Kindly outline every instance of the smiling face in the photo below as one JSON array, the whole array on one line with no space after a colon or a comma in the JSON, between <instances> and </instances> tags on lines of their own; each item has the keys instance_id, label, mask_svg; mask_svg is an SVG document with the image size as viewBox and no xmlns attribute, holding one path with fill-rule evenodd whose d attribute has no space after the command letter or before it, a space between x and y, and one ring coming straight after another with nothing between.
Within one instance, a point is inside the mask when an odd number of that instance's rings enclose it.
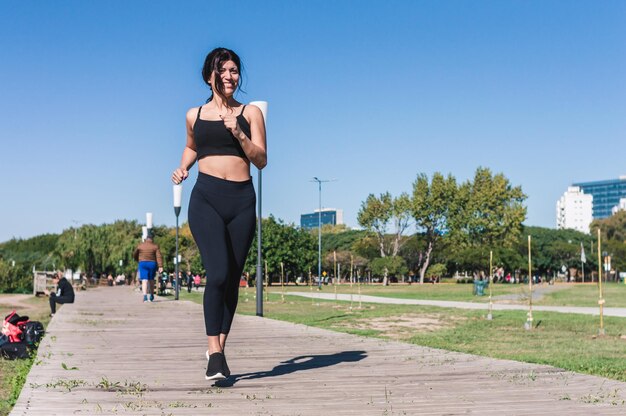
<instances>
[{"instance_id":1,"label":"smiling face","mask_svg":"<svg viewBox=\"0 0 626 416\"><path fill-rule=\"evenodd\" d=\"M236 90L239 82L239 69L236 63L231 60L228 60L222 64L218 71L218 72L213 71L209 82L214 92L219 92L223 90L223 95L227 98L232 96ZM222 88L217 84L221 84Z\"/></svg>"},{"instance_id":2,"label":"smiling face","mask_svg":"<svg viewBox=\"0 0 626 416\"><path fill-rule=\"evenodd\" d=\"M204 65L202 71L202 75L205 82L210 86L213 93L226 99L231 98L240 85L242 65L239 57L234 51L224 48L216 48L209 53L205 59Z\"/></svg>"}]
</instances>

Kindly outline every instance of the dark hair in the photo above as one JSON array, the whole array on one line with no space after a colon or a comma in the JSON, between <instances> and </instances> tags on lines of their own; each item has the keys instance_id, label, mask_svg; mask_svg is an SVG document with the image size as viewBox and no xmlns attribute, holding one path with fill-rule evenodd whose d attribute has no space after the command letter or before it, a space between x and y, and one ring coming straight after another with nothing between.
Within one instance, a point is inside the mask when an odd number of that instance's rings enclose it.
<instances>
[{"instance_id":1,"label":"dark hair","mask_svg":"<svg viewBox=\"0 0 626 416\"><path fill-rule=\"evenodd\" d=\"M220 76L219 77L219 72L223 64L228 61L233 61L239 70L240 78L236 89L241 89L240 87L242 79L242 67L240 58L235 52L229 49L219 47L212 50L205 59L202 71L202 77L206 84L210 86L210 77L213 72L215 75L214 82L218 95L225 96L224 86ZM212 93L207 102L211 101L215 92L212 89Z\"/></svg>"}]
</instances>

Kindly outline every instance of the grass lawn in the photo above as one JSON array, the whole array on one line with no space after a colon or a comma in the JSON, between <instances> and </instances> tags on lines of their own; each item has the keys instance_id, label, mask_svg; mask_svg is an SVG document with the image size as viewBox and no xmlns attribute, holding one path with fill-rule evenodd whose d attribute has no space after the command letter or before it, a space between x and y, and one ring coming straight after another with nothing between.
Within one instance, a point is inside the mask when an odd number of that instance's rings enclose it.
<instances>
[{"instance_id":1,"label":"grass lawn","mask_svg":"<svg viewBox=\"0 0 626 416\"><path fill-rule=\"evenodd\" d=\"M487 297L477 297L473 295L473 284L441 283L439 284L392 284L388 286L383 286L379 284L365 285L360 286L361 294L394 298L419 299L442 300L476 302L484 302ZM327 293L335 293L336 288L338 293L348 294L350 293L357 294L359 289L358 285L341 284L336 286L328 285L322 285L322 292ZM523 289L520 285L494 285L492 289L493 296L515 294L522 293ZM310 287L302 285L297 286L290 285L284 288L287 291L310 291ZM281 291L280 286L272 286L270 290L277 291ZM313 291L317 291L317 286L313 286ZM488 295L488 289L484 292Z\"/></svg>"},{"instance_id":2,"label":"grass lawn","mask_svg":"<svg viewBox=\"0 0 626 416\"><path fill-rule=\"evenodd\" d=\"M27 376L34 359L24 359L11 361L0 358L0 392L0 416L8 415L16 401ZM4 295L0 294L0 310L1 314L0 318L4 321L4 317L14 309L21 315L28 315L30 319L40 321L46 328L49 321L49 305L47 297L41 297L37 298L32 296L23 302L28 308L17 306L8 302L8 297L13 295Z\"/></svg>"},{"instance_id":3,"label":"grass lawn","mask_svg":"<svg viewBox=\"0 0 626 416\"><path fill-rule=\"evenodd\" d=\"M598 306L599 291L597 283L588 283L584 284L564 284L565 289L546 294L542 300L536 303L542 305L565 306L587 306L591 307ZM603 284L603 296L606 300L605 307L617 307L626 308L626 284L610 283Z\"/></svg>"},{"instance_id":4,"label":"grass lawn","mask_svg":"<svg viewBox=\"0 0 626 416\"><path fill-rule=\"evenodd\" d=\"M473 284L439 283L441 284L411 284L393 284L389 286L375 285L361 285L361 294L394 298L418 299L423 300L443 300L487 303L489 292L487 288L485 292L486 296L478 297L472 294ZM535 286L533 291L547 291L540 300L533 302L538 305L555 306L597 306L598 296L598 288L596 283L578 284L558 283L553 286L544 283ZM608 283L603 285L604 297L606 301L605 307L626 307L626 284ZM492 288L492 296L517 295L521 298L517 303L527 303L528 289L528 284L494 284ZM357 285L344 284L336 286L337 293L351 293L356 294L359 289ZM311 291L308 286L298 285L285 286L285 291ZM321 287L324 293L335 293L335 286L326 285ZM280 286L273 286L271 290L280 292ZM313 291L317 290L315 285Z\"/></svg>"},{"instance_id":5,"label":"grass lawn","mask_svg":"<svg viewBox=\"0 0 626 416\"><path fill-rule=\"evenodd\" d=\"M483 311L476 311L408 305L364 304L361 310L355 301L350 309L350 302L319 301L295 296L285 296L285 303L281 302L280 287L269 294L269 302L264 302L264 317L292 322L359 335L397 340L432 347L498 358L551 365L573 371L626 381L626 340L620 337L626 333L626 318L605 318L606 337L596 337L599 325L599 318L585 315L537 312L534 315L536 327L531 331L524 330L523 325L526 319L525 311L495 311L493 321L486 321ZM254 287L240 292L239 313L254 315L255 311ZM181 298L202 303L202 293L181 292Z\"/></svg>"}]
</instances>

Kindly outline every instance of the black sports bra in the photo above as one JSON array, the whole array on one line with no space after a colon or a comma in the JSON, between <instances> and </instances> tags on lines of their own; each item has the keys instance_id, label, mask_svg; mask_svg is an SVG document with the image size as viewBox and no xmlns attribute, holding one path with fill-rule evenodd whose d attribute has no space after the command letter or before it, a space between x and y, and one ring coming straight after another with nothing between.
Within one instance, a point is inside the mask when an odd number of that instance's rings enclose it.
<instances>
[{"instance_id":1,"label":"black sports bra","mask_svg":"<svg viewBox=\"0 0 626 416\"><path fill-rule=\"evenodd\" d=\"M196 144L197 160L208 155L227 155L238 156L247 160L247 158L239 142L224 125L223 120L206 120L200 119L200 113L203 106L200 106L198 112L196 121L193 127L195 146ZM244 105L241 112L237 117L238 122L241 129L250 139L251 136L250 129L250 125L243 115Z\"/></svg>"}]
</instances>

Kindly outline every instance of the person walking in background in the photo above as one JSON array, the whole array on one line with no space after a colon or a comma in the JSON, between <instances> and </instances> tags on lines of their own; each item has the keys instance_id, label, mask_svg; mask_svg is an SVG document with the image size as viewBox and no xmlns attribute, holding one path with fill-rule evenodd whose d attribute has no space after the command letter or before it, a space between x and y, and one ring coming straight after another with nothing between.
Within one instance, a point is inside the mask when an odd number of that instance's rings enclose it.
<instances>
[{"instance_id":1,"label":"person walking in background","mask_svg":"<svg viewBox=\"0 0 626 416\"><path fill-rule=\"evenodd\" d=\"M217 47L206 56L201 76L212 92L207 104L192 108L186 114L187 137L180 164L172 173L172 181L177 185L187 178L191 167L198 161L198 178L190 197L188 217L191 232L198 247L207 276L203 301L205 328L208 340L206 380L221 380L231 375L223 352L237 305L239 281L254 234L256 222L256 196L250 175L250 163L261 169L265 167L267 162L265 127L262 111L257 107L243 104L234 99L234 95L240 85L241 62L239 56L231 50Z\"/></svg>"},{"instance_id":2,"label":"person walking in background","mask_svg":"<svg viewBox=\"0 0 626 416\"><path fill-rule=\"evenodd\" d=\"M133 257L139 264L139 278L142 284L143 302L153 302L154 298L154 281L157 269L160 274L163 270L162 257L159 246L153 242L153 232L150 230L145 241L139 244L134 251Z\"/></svg>"},{"instance_id":3,"label":"person walking in background","mask_svg":"<svg viewBox=\"0 0 626 416\"><path fill-rule=\"evenodd\" d=\"M188 293L192 293L191 292L193 285L193 276L191 272L191 271L188 270L186 273L186 282Z\"/></svg>"},{"instance_id":4,"label":"person walking in background","mask_svg":"<svg viewBox=\"0 0 626 416\"><path fill-rule=\"evenodd\" d=\"M54 282L56 286L56 292L52 292L46 291L45 292L49 297L50 308L51 310L50 317L54 316L56 312L56 304L74 303L75 297L74 291L72 286L65 277L63 277L61 272L57 272L54 276Z\"/></svg>"}]
</instances>

